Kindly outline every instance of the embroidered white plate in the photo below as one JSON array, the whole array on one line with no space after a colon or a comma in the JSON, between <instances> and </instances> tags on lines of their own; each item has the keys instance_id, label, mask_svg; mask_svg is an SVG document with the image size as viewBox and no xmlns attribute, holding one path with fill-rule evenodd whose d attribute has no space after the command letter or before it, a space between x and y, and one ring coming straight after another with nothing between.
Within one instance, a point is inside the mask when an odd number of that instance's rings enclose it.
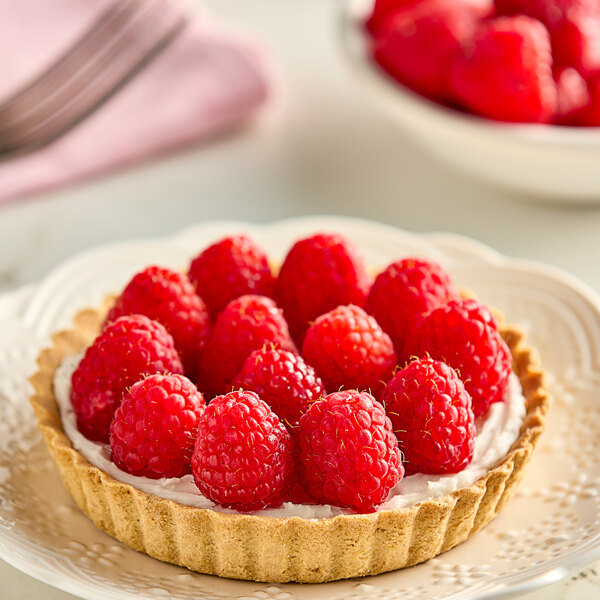
<instances>
[{"instance_id":1,"label":"embroidered white plate","mask_svg":"<svg viewBox=\"0 0 600 600\"><path fill-rule=\"evenodd\" d=\"M463 599L514 596L557 580L600 557L600 454L596 448L600 433L600 406L595 389L600 382L600 297L568 275L541 265L507 258L469 239L447 234L416 235L376 223L339 217L312 217L261 225L217 221L196 226L168 239L114 244L84 253L61 266L38 285L0 297L0 557L26 573L56 587L89 600L148 598L182 600L234 599L279 600ZM502 309L508 320L526 327L531 342L541 353L544 367L552 372L554 403L545 433L517 493L498 518L464 544L421 566L369 578L314 585L271 585L236 581L195 574L134 552L98 530L81 514L63 487L38 432L28 402L27 376L33 372L35 357L54 330L70 326L72 316L82 307L98 304L106 294L119 289L136 270L152 263L184 268L195 253L221 236L243 231L249 233L271 256L282 257L294 239L322 230L344 232L357 243L375 269L407 253L436 258L449 270L458 286L472 288L486 302Z\"/></svg>"}]
</instances>

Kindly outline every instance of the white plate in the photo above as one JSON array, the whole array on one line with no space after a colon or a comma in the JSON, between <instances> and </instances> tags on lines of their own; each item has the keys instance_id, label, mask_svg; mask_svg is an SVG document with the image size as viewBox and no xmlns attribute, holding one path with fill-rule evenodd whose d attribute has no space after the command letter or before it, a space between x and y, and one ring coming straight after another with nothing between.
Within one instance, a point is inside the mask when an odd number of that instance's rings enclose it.
<instances>
[{"instance_id":1,"label":"white plate","mask_svg":"<svg viewBox=\"0 0 600 600\"><path fill-rule=\"evenodd\" d=\"M117 244L90 251L67 262L37 286L0 297L0 415L0 557L30 575L63 590L91 600L148 598L152 599L199 600L218 598L291 600L318 599L463 599L513 596L557 580L600 557L600 457L596 445L600 435L600 407L595 389L600 380L600 298L573 278L548 267L506 258L471 240L448 234L413 235L384 225L337 217L317 217L285 221L263 226L229 222L205 223L168 239ZM34 357L53 331L69 325L73 314L84 306L97 304L107 292L118 290L134 271L152 262L184 267L192 255L221 236L240 231L249 232L272 256L282 256L293 240L317 230L343 231L359 244L371 265L379 267L402 255L417 254L437 258L449 269L458 285L474 288L483 300L503 309L509 320L525 326L543 358L544 366L553 373L555 399L547 429L517 493L498 518L466 543L420 566L374 577L317 585L270 585L227 580L192 573L132 551L98 530L80 513L62 485L35 426L28 402L27 376L34 370Z\"/></svg>"}]
</instances>

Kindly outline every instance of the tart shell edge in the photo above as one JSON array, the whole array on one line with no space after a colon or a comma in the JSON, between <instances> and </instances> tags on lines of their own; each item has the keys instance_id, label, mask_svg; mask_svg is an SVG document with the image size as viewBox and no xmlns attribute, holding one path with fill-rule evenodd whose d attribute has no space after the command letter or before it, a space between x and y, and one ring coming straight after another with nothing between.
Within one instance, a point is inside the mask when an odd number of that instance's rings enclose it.
<instances>
[{"instance_id":1,"label":"tart shell edge","mask_svg":"<svg viewBox=\"0 0 600 600\"><path fill-rule=\"evenodd\" d=\"M406 508L387 510L369 514L341 515L327 519L281 518L229 513L187 506L140 491L115 479L91 464L74 449L64 432L53 389L54 373L65 357L80 351L93 341L113 300L109 297L101 308L84 310L76 315L74 329L54 334L51 346L38 355L38 370L30 379L35 392L30 399L40 430L65 486L84 514L102 530L131 548L163 561L201 573L237 579L274 583L291 582L312 583L379 574L424 562L463 542L494 518L513 494L542 432L551 402L537 352L525 343L525 333L519 328L501 321L500 330L513 355L513 368L520 380L526 402L526 413L519 436L501 462L471 486Z\"/></svg>"}]
</instances>

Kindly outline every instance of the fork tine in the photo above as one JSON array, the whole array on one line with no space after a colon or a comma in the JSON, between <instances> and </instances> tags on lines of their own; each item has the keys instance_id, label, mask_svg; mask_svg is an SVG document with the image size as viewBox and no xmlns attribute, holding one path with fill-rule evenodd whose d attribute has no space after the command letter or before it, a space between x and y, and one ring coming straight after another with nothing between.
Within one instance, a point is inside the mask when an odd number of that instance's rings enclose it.
<instances>
[{"instance_id":1,"label":"fork tine","mask_svg":"<svg viewBox=\"0 0 600 600\"><path fill-rule=\"evenodd\" d=\"M73 114L86 114L106 100L128 81L154 56L179 33L187 21L181 14L174 14L167 17L162 13L149 23L143 33L135 43L131 43L125 48L118 52L116 60L110 61L87 82L70 101L68 105L51 114L43 121L41 125L37 124L29 130L28 139L37 136L42 126L46 129L54 127L57 122L62 123L67 122L73 119ZM121 55L126 52L127 56L122 58Z\"/></svg>"},{"instance_id":2,"label":"fork tine","mask_svg":"<svg viewBox=\"0 0 600 600\"><path fill-rule=\"evenodd\" d=\"M67 99L63 90L61 97L65 102L52 112L46 112L43 119L27 127L14 128L0 138L0 154L6 155L38 148L49 143L73 127L96 109L119 89L172 40L185 26L187 19L182 12L164 3L155 5L154 10L148 14L143 27L138 27L135 32L131 31L121 39L119 44L113 45L111 53L105 53L100 68L90 71L78 81L76 92Z\"/></svg>"},{"instance_id":3,"label":"fork tine","mask_svg":"<svg viewBox=\"0 0 600 600\"><path fill-rule=\"evenodd\" d=\"M111 36L100 40L91 59L81 63L75 71L66 79L55 81L53 85L56 90L48 96L35 98L36 104L32 111L23 116L19 113L15 118L9 119L5 117L0 120L0 132L5 138L14 131L21 131L34 127L49 116L63 109L66 105L92 82L105 69L113 66L123 59L130 59L130 52L138 37L146 35L145 28L152 26L158 11L164 11L164 0L154 0L150 2L145 2L143 8L126 20L118 24L119 28L113 30Z\"/></svg>"},{"instance_id":4,"label":"fork tine","mask_svg":"<svg viewBox=\"0 0 600 600\"><path fill-rule=\"evenodd\" d=\"M0 131L4 136L13 129L27 127L31 123L38 122L44 118L44 113L54 112L63 104L84 84L86 77L91 77L102 65L102 59L131 27L134 36L136 24L144 15L153 4L154 0L145 0L141 3L137 1L130 4L130 10L120 14L118 18L110 20L111 29L104 31L104 36L95 36L95 44L87 44L83 52L71 54L69 60L63 64L62 68L56 71L53 79L46 79L43 85L33 86L23 100L6 109L4 114L0 114Z\"/></svg>"},{"instance_id":5,"label":"fork tine","mask_svg":"<svg viewBox=\"0 0 600 600\"><path fill-rule=\"evenodd\" d=\"M141 0L118 0L107 8L97 20L59 57L46 69L39 75L0 104L0 117L3 117L5 112L17 112L26 108L30 97L51 92L57 81L76 70L77 65L82 62L82 57L91 56L95 53L98 41L102 41L105 35L111 31L119 21L126 19L133 11L138 9Z\"/></svg>"},{"instance_id":6,"label":"fork tine","mask_svg":"<svg viewBox=\"0 0 600 600\"><path fill-rule=\"evenodd\" d=\"M50 104L46 102L43 106L43 110L38 112L35 119L31 118L24 122L19 122L17 128L13 122L3 130L4 138L15 131L20 134L25 130L38 128L40 124L69 108L78 97L92 86L94 82L99 80L105 71L109 73L113 72L117 79L123 76L117 72L118 67L126 73L136 61L136 51L142 55L147 51L147 47L154 43L155 38L167 32L170 26L168 7L164 7L165 0L161 0L161 4L157 3L145 10L136 21L130 24L109 40L109 44L100 49L93 64L84 65L78 73L78 77L71 80L68 85L63 87ZM174 15L181 14L175 11Z\"/></svg>"}]
</instances>

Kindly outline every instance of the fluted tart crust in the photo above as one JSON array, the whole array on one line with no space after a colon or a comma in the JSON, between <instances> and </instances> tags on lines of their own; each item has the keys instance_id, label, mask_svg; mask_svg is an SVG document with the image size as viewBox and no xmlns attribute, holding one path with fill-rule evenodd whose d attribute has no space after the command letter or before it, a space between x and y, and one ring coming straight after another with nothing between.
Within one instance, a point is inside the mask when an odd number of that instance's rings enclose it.
<instances>
[{"instance_id":1,"label":"fluted tart crust","mask_svg":"<svg viewBox=\"0 0 600 600\"><path fill-rule=\"evenodd\" d=\"M500 330L513 355L513 369L519 378L526 401L526 414L518 438L501 462L471 486L408 507L367 514L340 515L323 519L307 519L294 516L281 518L229 513L187 506L140 491L115 479L91 464L75 450L64 432L53 388L55 372L65 357L80 352L95 339L110 303L110 298L101 309L86 309L75 316L75 328L55 334L51 347L42 351L38 358L38 372L30 378L35 391L31 399L40 429L65 485L82 511L101 529L131 548L163 561L203 573L238 579L268 582L322 582L377 574L410 566L428 560L466 540L495 517L514 492L544 427L550 400L537 352L526 345L523 330L501 322Z\"/></svg>"}]
</instances>

